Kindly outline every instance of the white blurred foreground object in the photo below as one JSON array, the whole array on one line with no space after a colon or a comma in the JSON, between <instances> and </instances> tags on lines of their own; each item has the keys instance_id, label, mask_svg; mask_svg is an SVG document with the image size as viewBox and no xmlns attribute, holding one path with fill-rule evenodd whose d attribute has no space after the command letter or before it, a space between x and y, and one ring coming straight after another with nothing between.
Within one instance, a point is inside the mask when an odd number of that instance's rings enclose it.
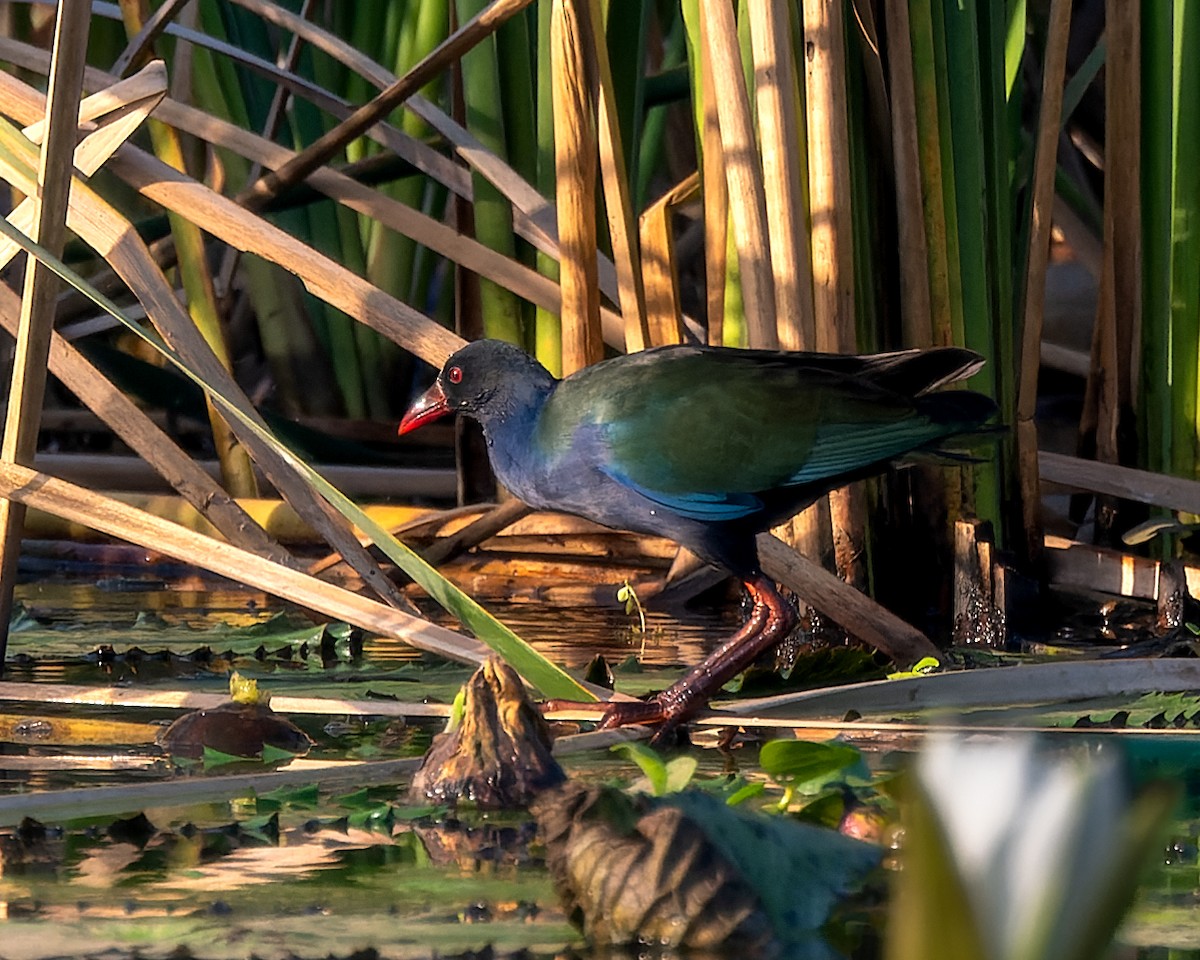
<instances>
[{"instance_id":1,"label":"white blurred foreground object","mask_svg":"<svg viewBox=\"0 0 1200 960\"><path fill-rule=\"evenodd\" d=\"M1134 798L1115 752L1054 750L1032 736L997 740L931 737L916 763L916 789L904 812L906 829L901 872L897 874L889 924L888 960L1090 960L1103 954L1135 892L1140 867L1148 860L1158 828L1172 808L1176 791L1168 784L1152 784Z\"/></svg>"}]
</instances>

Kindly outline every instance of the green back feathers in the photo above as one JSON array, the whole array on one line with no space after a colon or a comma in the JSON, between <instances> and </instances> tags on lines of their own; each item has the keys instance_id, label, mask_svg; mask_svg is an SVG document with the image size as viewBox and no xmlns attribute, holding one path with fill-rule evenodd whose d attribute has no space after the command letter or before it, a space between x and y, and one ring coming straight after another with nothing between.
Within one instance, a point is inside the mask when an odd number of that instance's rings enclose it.
<instances>
[{"instance_id":1,"label":"green back feathers","mask_svg":"<svg viewBox=\"0 0 1200 960\"><path fill-rule=\"evenodd\" d=\"M868 358L684 349L655 350L588 368L562 382L543 409L537 437L544 456L562 455L579 429L600 431L609 462L601 468L640 489L669 495L754 493L784 486L810 483L882 462L963 428L927 417L913 397L929 386L953 380L978 359L965 351L913 354Z\"/></svg>"}]
</instances>

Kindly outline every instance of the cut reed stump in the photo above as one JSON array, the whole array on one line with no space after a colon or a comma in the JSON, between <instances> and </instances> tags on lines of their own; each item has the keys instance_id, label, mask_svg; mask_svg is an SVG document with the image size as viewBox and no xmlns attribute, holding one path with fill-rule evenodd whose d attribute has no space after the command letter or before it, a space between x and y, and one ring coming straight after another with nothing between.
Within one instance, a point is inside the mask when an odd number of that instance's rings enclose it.
<instances>
[{"instance_id":1,"label":"cut reed stump","mask_svg":"<svg viewBox=\"0 0 1200 960\"><path fill-rule=\"evenodd\" d=\"M1037 606L1039 587L1036 581L1023 575L996 549L991 524L974 519L956 521L955 530L954 607L952 641L956 645L1004 649L1012 632L1024 626Z\"/></svg>"},{"instance_id":2,"label":"cut reed stump","mask_svg":"<svg viewBox=\"0 0 1200 960\"><path fill-rule=\"evenodd\" d=\"M525 808L540 792L563 783L567 777L552 756L549 726L529 697L518 675L499 659L489 658L466 684L462 717L456 727L436 737L412 782L408 797L415 802L457 803L466 801L487 809Z\"/></svg>"}]
</instances>

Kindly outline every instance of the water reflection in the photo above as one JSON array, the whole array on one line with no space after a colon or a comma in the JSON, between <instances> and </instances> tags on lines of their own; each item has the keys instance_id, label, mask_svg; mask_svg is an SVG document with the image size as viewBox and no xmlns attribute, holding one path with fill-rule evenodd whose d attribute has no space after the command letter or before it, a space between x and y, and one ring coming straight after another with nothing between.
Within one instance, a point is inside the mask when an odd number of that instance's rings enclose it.
<instances>
[{"instance_id":1,"label":"water reflection","mask_svg":"<svg viewBox=\"0 0 1200 960\"><path fill-rule=\"evenodd\" d=\"M735 605L728 609L698 608L677 616L652 611L646 613L646 632L639 631L636 616L627 615L622 609L549 607L535 604L490 604L488 610L551 660L568 668L582 667L598 654L616 664L633 657L648 666L674 666L699 662L721 639L736 628L740 615Z\"/></svg>"},{"instance_id":2,"label":"water reflection","mask_svg":"<svg viewBox=\"0 0 1200 960\"><path fill-rule=\"evenodd\" d=\"M371 812L328 802L321 812L292 808L264 816L252 803L208 809L152 810L137 837L126 836L126 820L100 828L25 830L0 835L0 909L7 920L3 956L33 958L102 954L125 958L131 943L163 948L162 955L279 957L296 955L339 956L368 944L385 955L410 956L413 945L423 944L424 954L484 948L506 926L521 944L563 946L575 939L560 912L546 871L528 860L467 865L432 860L411 824L397 820L356 822ZM467 910L488 923L475 927L462 921Z\"/></svg>"},{"instance_id":3,"label":"water reflection","mask_svg":"<svg viewBox=\"0 0 1200 960\"><path fill-rule=\"evenodd\" d=\"M219 676L228 673L231 633L265 624L289 606L257 591L209 585L209 589L161 589L161 581L121 580L128 589L110 590L111 582L40 582L20 585L16 594L20 609L9 645L11 677L42 682L147 682L200 675ZM735 629L741 615L736 604L698 608L677 616L648 611L644 634L636 618L617 608L565 608L525 603L491 604L488 610L550 658L569 668L580 668L598 654L616 664L633 657L648 666L674 666L698 662L724 636ZM383 667L419 661L422 655L401 642L385 637L366 637L362 660ZM458 624L431 604L422 604L428 618L452 628ZM233 644L234 654L245 655L241 645Z\"/></svg>"}]
</instances>

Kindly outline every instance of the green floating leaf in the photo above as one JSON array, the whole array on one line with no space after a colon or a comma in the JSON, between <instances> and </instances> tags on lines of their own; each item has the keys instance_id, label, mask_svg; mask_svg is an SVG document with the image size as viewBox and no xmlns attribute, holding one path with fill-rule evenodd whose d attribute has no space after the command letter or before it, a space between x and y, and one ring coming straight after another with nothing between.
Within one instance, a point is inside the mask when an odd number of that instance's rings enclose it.
<instances>
[{"instance_id":1,"label":"green floating leaf","mask_svg":"<svg viewBox=\"0 0 1200 960\"><path fill-rule=\"evenodd\" d=\"M888 679L898 679L929 675L941 668L941 663L937 658L931 657L925 657L921 659L908 670L891 673L887 674Z\"/></svg>"},{"instance_id":2,"label":"green floating leaf","mask_svg":"<svg viewBox=\"0 0 1200 960\"><path fill-rule=\"evenodd\" d=\"M395 821L394 810L390 803L376 803L373 807L352 813L349 818L349 824L353 827L360 829L390 831Z\"/></svg>"},{"instance_id":3,"label":"green floating leaf","mask_svg":"<svg viewBox=\"0 0 1200 960\"><path fill-rule=\"evenodd\" d=\"M371 797L368 788L362 788L351 793L336 798L336 803L340 806L352 809L360 810L374 806L377 802Z\"/></svg>"},{"instance_id":4,"label":"green floating leaf","mask_svg":"<svg viewBox=\"0 0 1200 960\"><path fill-rule=\"evenodd\" d=\"M668 777L667 766L663 759L657 752L643 744L635 742L628 742L615 745L611 748L611 752L622 755L639 767L651 786L651 791L654 796L662 796L667 790Z\"/></svg>"},{"instance_id":5,"label":"green floating leaf","mask_svg":"<svg viewBox=\"0 0 1200 960\"><path fill-rule=\"evenodd\" d=\"M666 780L664 788L664 793L675 793L683 790L690 784L697 770L698 762L694 756L688 755L681 755L667 762L666 767Z\"/></svg>"},{"instance_id":6,"label":"green floating leaf","mask_svg":"<svg viewBox=\"0 0 1200 960\"><path fill-rule=\"evenodd\" d=\"M789 787L794 788L826 779L861 762L861 754L854 748L843 744L831 743L817 743L793 740L772 740L761 748L759 760L763 770L775 779Z\"/></svg>"},{"instance_id":7,"label":"green floating leaf","mask_svg":"<svg viewBox=\"0 0 1200 960\"><path fill-rule=\"evenodd\" d=\"M278 812L271 812L238 823L238 828L242 833L268 844L274 844L278 842L279 836L279 819Z\"/></svg>"},{"instance_id":8,"label":"green floating leaf","mask_svg":"<svg viewBox=\"0 0 1200 960\"><path fill-rule=\"evenodd\" d=\"M764 783L760 781L746 783L727 797L726 802L728 806L736 806L750 799L760 796L764 793L766 788Z\"/></svg>"},{"instance_id":9,"label":"green floating leaf","mask_svg":"<svg viewBox=\"0 0 1200 960\"><path fill-rule=\"evenodd\" d=\"M304 809L309 809L317 807L319 802L319 790L315 783L298 788L284 787L259 795L256 800L256 806L266 810L287 806Z\"/></svg>"},{"instance_id":10,"label":"green floating leaf","mask_svg":"<svg viewBox=\"0 0 1200 960\"><path fill-rule=\"evenodd\" d=\"M233 755L205 746L202 755L202 763L205 770L235 763L244 763L251 759L258 759Z\"/></svg>"},{"instance_id":11,"label":"green floating leaf","mask_svg":"<svg viewBox=\"0 0 1200 960\"><path fill-rule=\"evenodd\" d=\"M1160 720L1162 726L1176 726L1175 720L1180 720L1179 726L1194 726L1194 720L1200 712L1200 698L1191 692L1169 693L1155 692L1132 698L1114 698L1102 709L1094 707L1083 712L1077 709L1070 709L1048 714L1039 719L1042 724L1050 726L1097 725L1112 725L1119 714L1124 726L1143 727L1153 725L1155 720Z\"/></svg>"},{"instance_id":12,"label":"green floating leaf","mask_svg":"<svg viewBox=\"0 0 1200 960\"><path fill-rule=\"evenodd\" d=\"M262 761L266 764L272 764L290 761L296 757L296 753L279 748L268 743L264 745L262 753Z\"/></svg>"}]
</instances>

